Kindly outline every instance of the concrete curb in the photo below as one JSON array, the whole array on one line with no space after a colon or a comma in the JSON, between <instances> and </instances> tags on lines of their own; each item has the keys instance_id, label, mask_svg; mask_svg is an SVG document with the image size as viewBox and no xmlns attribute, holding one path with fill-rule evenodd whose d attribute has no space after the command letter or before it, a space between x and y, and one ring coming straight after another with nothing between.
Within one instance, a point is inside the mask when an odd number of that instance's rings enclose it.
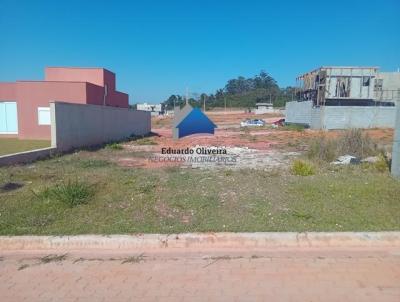
<instances>
[{"instance_id":1,"label":"concrete curb","mask_svg":"<svg viewBox=\"0 0 400 302\"><path fill-rule=\"evenodd\" d=\"M40 159L48 158L49 157L57 152L57 148L51 147L47 147L49 148L44 148L32 150L30 150L22 152L0 156L0 166L29 163L34 161Z\"/></svg>"},{"instance_id":2,"label":"concrete curb","mask_svg":"<svg viewBox=\"0 0 400 302\"><path fill-rule=\"evenodd\" d=\"M329 247L344 248L371 247L375 248L388 247L400 247L400 232L339 232L335 233L321 232L299 233L280 233L196 233L174 234L114 235L109 236L97 235L62 236L0 236L0 251L13 250L54 250L58 249L81 250L95 249L100 250L155 249L179 249L194 248L198 249L217 248L229 248L233 249L250 248L258 249L279 248L292 248L297 247L308 248L324 248Z\"/></svg>"}]
</instances>

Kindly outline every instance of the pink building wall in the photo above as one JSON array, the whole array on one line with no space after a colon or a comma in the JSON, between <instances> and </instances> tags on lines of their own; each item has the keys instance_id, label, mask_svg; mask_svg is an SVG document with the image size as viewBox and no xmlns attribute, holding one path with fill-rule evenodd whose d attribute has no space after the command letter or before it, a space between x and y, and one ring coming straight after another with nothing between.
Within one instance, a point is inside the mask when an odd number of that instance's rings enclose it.
<instances>
[{"instance_id":1,"label":"pink building wall","mask_svg":"<svg viewBox=\"0 0 400 302\"><path fill-rule=\"evenodd\" d=\"M115 74L112 72L102 68L80 68L58 67L47 67L45 70L45 81L61 81L86 82L94 84L103 87L107 85L109 90L116 90L115 78Z\"/></svg>"},{"instance_id":2,"label":"pink building wall","mask_svg":"<svg viewBox=\"0 0 400 302\"><path fill-rule=\"evenodd\" d=\"M129 97L127 94L115 91L115 74L107 70L100 68L46 68L45 75L45 81L18 81L14 83L0 83L0 101L14 101L17 103L18 121L18 138L25 139L51 139L50 125L38 125L38 107L49 107L49 103L53 101L59 101L71 103L101 105L128 108L129 106L128 101ZM107 89L103 86L107 84Z\"/></svg>"}]
</instances>

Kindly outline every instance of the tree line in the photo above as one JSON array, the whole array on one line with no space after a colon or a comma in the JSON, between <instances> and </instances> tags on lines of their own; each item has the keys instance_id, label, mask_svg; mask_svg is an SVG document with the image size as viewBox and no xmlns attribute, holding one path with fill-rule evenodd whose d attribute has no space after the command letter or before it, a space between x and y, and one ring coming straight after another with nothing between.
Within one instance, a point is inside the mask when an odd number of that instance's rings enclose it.
<instances>
[{"instance_id":1,"label":"tree line","mask_svg":"<svg viewBox=\"0 0 400 302\"><path fill-rule=\"evenodd\" d=\"M203 107L205 101L206 109L211 109L217 107L227 107L254 108L256 103L267 102L272 102L275 107L284 107L286 102L292 100L294 93L294 88L292 87L280 88L275 79L266 72L262 70L259 74L253 77L247 78L240 76L238 78L228 80L224 88L219 89L213 94L200 93L198 94L193 94L188 98L188 102L195 107ZM186 102L186 97L181 95L171 95L168 99L163 102L164 105L167 110L171 110L176 106L183 106Z\"/></svg>"}]
</instances>

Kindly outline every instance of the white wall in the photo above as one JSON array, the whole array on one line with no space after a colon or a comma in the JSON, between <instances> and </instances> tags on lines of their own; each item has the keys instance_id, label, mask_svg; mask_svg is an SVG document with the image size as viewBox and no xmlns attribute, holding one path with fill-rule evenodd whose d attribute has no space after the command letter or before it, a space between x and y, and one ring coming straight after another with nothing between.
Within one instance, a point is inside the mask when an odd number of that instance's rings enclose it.
<instances>
[{"instance_id":1,"label":"white wall","mask_svg":"<svg viewBox=\"0 0 400 302\"><path fill-rule=\"evenodd\" d=\"M392 164L391 171L394 176L400 178L400 100L398 101L397 102L397 111L395 128L394 141L392 155Z\"/></svg>"},{"instance_id":2,"label":"white wall","mask_svg":"<svg viewBox=\"0 0 400 302\"><path fill-rule=\"evenodd\" d=\"M395 124L395 107L385 107L363 106L325 106L321 112L321 118L322 124L325 129L337 129L360 128L393 128Z\"/></svg>"},{"instance_id":3,"label":"white wall","mask_svg":"<svg viewBox=\"0 0 400 302\"><path fill-rule=\"evenodd\" d=\"M286 122L291 123L307 124L314 129L336 129L359 128L393 128L395 124L396 107L352 106L322 106L318 108L313 108L311 100L304 102L290 102L286 103L286 111L285 118Z\"/></svg>"},{"instance_id":4,"label":"white wall","mask_svg":"<svg viewBox=\"0 0 400 302\"><path fill-rule=\"evenodd\" d=\"M52 135L52 146L57 148L60 152L81 147L97 145L126 138L132 135L144 135L150 133L151 129L151 119L150 112L141 111L105 106L77 104L57 102L50 103L52 119L51 129Z\"/></svg>"},{"instance_id":5,"label":"white wall","mask_svg":"<svg viewBox=\"0 0 400 302\"><path fill-rule=\"evenodd\" d=\"M306 124L310 125L311 121L312 103L312 101L308 101L300 102L294 101L292 102L287 102L285 108L285 121L289 123L293 123Z\"/></svg>"}]
</instances>

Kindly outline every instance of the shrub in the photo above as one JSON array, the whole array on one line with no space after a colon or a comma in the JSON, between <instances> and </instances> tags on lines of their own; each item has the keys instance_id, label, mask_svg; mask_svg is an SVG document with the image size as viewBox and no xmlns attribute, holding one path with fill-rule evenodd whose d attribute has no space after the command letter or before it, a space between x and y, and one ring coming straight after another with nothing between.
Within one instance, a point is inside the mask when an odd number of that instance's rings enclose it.
<instances>
[{"instance_id":1,"label":"shrub","mask_svg":"<svg viewBox=\"0 0 400 302\"><path fill-rule=\"evenodd\" d=\"M363 158L364 157L373 155L377 155L379 152L377 145L372 141L368 135L363 133L361 129L349 129L344 132L342 136L338 138L339 155L343 155L347 154Z\"/></svg>"},{"instance_id":2,"label":"shrub","mask_svg":"<svg viewBox=\"0 0 400 302\"><path fill-rule=\"evenodd\" d=\"M38 197L44 199L53 199L63 203L70 207L74 207L82 204L86 204L89 200L95 193L93 187L85 182L81 182L77 180L60 183L54 186L46 189L39 194Z\"/></svg>"},{"instance_id":3,"label":"shrub","mask_svg":"<svg viewBox=\"0 0 400 302\"><path fill-rule=\"evenodd\" d=\"M378 159L373 165L376 170L380 172L384 172L388 171L389 167L389 164L387 160L382 153L378 157Z\"/></svg>"},{"instance_id":4,"label":"shrub","mask_svg":"<svg viewBox=\"0 0 400 302\"><path fill-rule=\"evenodd\" d=\"M311 141L307 155L311 159L318 159L318 160L330 162L334 160L339 156L344 155L350 155L362 158L379 154L380 152L378 147L370 138L367 134L363 134L362 130L358 129L350 129L343 132L343 134L337 138L329 138L324 135L319 136Z\"/></svg>"},{"instance_id":5,"label":"shrub","mask_svg":"<svg viewBox=\"0 0 400 302\"><path fill-rule=\"evenodd\" d=\"M292 172L294 175L305 176L314 175L315 173L315 169L313 165L307 162L300 160L294 160L292 166Z\"/></svg>"},{"instance_id":6,"label":"shrub","mask_svg":"<svg viewBox=\"0 0 400 302\"><path fill-rule=\"evenodd\" d=\"M330 162L336 159L338 154L337 145L335 141L324 136L322 136L314 139L310 142L310 146L307 155L310 159L318 159L318 160Z\"/></svg>"}]
</instances>

